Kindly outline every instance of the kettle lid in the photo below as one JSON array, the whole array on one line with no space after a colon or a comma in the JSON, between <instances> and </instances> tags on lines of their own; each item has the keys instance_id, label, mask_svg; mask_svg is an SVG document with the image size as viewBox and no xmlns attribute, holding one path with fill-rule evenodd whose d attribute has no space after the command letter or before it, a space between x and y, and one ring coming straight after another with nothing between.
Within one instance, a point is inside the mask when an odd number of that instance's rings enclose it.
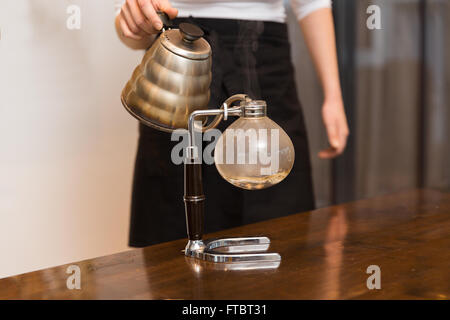
<instances>
[{"instance_id":1,"label":"kettle lid","mask_svg":"<svg viewBox=\"0 0 450 320\"><path fill-rule=\"evenodd\" d=\"M171 29L164 31L161 35L161 44L170 51L185 58L197 60L203 60L208 58L211 54L211 48L208 42L202 37L204 34L202 30L196 25L188 23L180 23L179 29Z\"/></svg>"}]
</instances>

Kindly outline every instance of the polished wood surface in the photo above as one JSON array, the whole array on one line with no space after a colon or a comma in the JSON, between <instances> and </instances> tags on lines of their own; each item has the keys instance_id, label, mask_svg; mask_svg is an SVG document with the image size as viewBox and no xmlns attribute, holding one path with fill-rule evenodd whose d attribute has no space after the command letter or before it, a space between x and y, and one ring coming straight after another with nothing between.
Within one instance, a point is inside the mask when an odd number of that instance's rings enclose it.
<instances>
[{"instance_id":1,"label":"polished wood surface","mask_svg":"<svg viewBox=\"0 0 450 320\"><path fill-rule=\"evenodd\" d=\"M418 299L450 299L450 194L429 190L415 190L399 193L316 210L215 233L210 237L252 235L268 235L272 241L270 251L281 253L282 261L278 269L268 270L220 270L217 264L195 261L180 254L186 243L184 239L117 254L74 263L81 268L81 290L68 290L66 284L68 276L66 269L71 264L6 278L0 280L0 299ZM379 265L381 272L381 289L368 290L366 283L369 276L366 272L369 265Z\"/></svg>"}]
</instances>

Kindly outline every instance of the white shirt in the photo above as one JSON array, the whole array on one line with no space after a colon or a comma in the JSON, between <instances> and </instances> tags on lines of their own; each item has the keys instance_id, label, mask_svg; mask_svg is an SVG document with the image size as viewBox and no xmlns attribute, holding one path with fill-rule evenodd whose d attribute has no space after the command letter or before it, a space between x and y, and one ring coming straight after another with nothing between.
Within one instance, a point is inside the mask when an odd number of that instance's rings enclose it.
<instances>
[{"instance_id":1,"label":"white shirt","mask_svg":"<svg viewBox=\"0 0 450 320\"><path fill-rule=\"evenodd\" d=\"M286 18L286 13L283 0L247 0L243 1L233 0L171 0L171 5L179 10L178 17L186 17L191 16L201 18L219 18L228 19L251 20L256 20L280 22L285 22ZM322 8L331 8L331 0L290 0L292 8L298 19L302 19L312 12Z\"/></svg>"}]
</instances>

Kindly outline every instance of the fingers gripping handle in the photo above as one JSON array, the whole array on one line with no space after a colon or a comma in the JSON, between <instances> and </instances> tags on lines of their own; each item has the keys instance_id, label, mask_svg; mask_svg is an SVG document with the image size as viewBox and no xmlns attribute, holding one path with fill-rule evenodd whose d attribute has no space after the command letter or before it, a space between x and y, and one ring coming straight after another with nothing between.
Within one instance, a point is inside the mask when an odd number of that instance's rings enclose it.
<instances>
[{"instance_id":1,"label":"fingers gripping handle","mask_svg":"<svg viewBox=\"0 0 450 320\"><path fill-rule=\"evenodd\" d=\"M160 18L163 25L164 30L165 29L169 28L173 26L173 22L172 21L166 13L161 11L157 11L157 14L159 18Z\"/></svg>"}]
</instances>

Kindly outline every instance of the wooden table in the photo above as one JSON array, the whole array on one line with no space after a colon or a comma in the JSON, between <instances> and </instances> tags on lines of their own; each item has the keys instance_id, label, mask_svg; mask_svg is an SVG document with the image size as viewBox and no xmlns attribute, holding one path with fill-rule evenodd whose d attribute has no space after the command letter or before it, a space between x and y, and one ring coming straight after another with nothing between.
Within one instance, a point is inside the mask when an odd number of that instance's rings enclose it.
<instances>
[{"instance_id":1,"label":"wooden table","mask_svg":"<svg viewBox=\"0 0 450 320\"><path fill-rule=\"evenodd\" d=\"M411 299L419 298L432 299L450 299L450 194L429 190L414 190L316 210L245 226L210 235L212 237L250 235L268 235L272 241L270 250L279 252L283 259L278 269L256 270L219 270L220 266L184 257L180 252L186 243L184 239L75 263L81 270L81 290L68 290L66 284L67 278L66 265L11 277L0 280L0 299ZM366 272L370 265L379 265L381 273L381 289L369 290L366 283L369 276Z\"/></svg>"}]
</instances>

